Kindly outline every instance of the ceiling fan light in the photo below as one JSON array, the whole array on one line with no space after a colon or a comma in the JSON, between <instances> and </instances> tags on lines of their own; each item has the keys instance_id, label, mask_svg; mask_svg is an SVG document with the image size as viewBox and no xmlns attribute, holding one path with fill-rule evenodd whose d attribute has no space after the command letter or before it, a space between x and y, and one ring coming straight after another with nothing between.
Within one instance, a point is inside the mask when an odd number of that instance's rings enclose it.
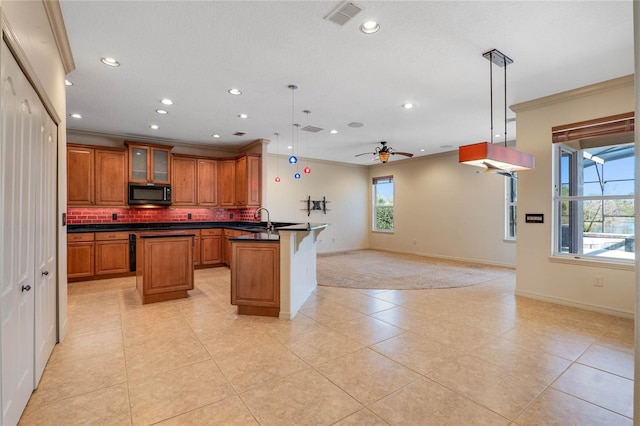
<instances>
[{"instance_id":1,"label":"ceiling fan light","mask_svg":"<svg viewBox=\"0 0 640 426\"><path fill-rule=\"evenodd\" d=\"M381 163L385 163L388 161L389 157L389 152L387 151L381 151L377 154L379 154L379 158Z\"/></svg>"}]
</instances>

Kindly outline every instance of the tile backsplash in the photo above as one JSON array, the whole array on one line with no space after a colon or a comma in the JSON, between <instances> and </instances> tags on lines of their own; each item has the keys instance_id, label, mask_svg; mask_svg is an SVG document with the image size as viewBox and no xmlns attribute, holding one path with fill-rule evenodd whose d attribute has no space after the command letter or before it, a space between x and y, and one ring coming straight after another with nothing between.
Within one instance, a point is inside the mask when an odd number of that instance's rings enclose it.
<instances>
[{"instance_id":1,"label":"tile backsplash","mask_svg":"<svg viewBox=\"0 0 640 426\"><path fill-rule=\"evenodd\" d=\"M175 222L210 222L233 221L255 221L253 217L256 208L232 209L174 208L90 208L70 207L67 211L67 224L95 224L118 223L142 223ZM112 219L113 214L117 214L117 219ZM188 218L190 213L192 219Z\"/></svg>"}]
</instances>

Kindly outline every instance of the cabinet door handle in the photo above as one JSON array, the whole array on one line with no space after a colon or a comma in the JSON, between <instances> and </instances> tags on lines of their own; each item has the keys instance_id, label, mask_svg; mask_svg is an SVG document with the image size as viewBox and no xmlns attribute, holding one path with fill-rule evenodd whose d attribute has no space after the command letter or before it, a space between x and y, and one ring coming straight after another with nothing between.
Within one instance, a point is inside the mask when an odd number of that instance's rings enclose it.
<instances>
[{"instance_id":1,"label":"cabinet door handle","mask_svg":"<svg viewBox=\"0 0 640 426\"><path fill-rule=\"evenodd\" d=\"M42 272L42 276L47 276L49 275L49 271L45 271L47 270L43 271Z\"/></svg>"},{"instance_id":2,"label":"cabinet door handle","mask_svg":"<svg viewBox=\"0 0 640 426\"><path fill-rule=\"evenodd\" d=\"M27 286L22 286L22 292L26 291L28 292L31 288L31 286L29 285L25 285Z\"/></svg>"}]
</instances>

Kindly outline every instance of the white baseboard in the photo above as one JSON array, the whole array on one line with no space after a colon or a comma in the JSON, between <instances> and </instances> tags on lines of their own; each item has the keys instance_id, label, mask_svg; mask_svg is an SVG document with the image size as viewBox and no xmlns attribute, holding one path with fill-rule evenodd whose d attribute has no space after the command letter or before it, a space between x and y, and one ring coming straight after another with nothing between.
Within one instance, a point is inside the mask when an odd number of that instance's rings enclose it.
<instances>
[{"instance_id":1,"label":"white baseboard","mask_svg":"<svg viewBox=\"0 0 640 426\"><path fill-rule=\"evenodd\" d=\"M497 266L514 269L515 271L516 265L512 264L507 264L499 262L493 262L485 260L465 258L424 253L418 252L399 250L395 250L383 248L368 248L374 250L381 251L404 254L410 254L425 257L456 261L467 262L473 263L493 266Z\"/></svg>"},{"instance_id":2,"label":"white baseboard","mask_svg":"<svg viewBox=\"0 0 640 426\"><path fill-rule=\"evenodd\" d=\"M547 296L531 292L519 290L515 289L514 295L543 301L582 309L601 313L609 315L631 319L634 319L634 312L631 312L608 308L603 306L584 303L568 299Z\"/></svg>"}]
</instances>

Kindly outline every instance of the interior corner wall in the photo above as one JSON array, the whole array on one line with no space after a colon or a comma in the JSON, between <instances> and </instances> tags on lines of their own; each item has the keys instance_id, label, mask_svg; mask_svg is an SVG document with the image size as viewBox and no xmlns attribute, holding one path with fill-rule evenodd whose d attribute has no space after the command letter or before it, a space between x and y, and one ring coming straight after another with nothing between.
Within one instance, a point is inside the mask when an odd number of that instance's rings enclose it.
<instances>
[{"instance_id":1,"label":"interior corner wall","mask_svg":"<svg viewBox=\"0 0 640 426\"><path fill-rule=\"evenodd\" d=\"M296 181L293 176L297 166L288 164L286 156L267 155L265 181L266 192L264 207L268 208L272 222L313 223L327 223L331 224L318 236L317 253L335 252L367 248L368 223L368 173L366 167L333 162L301 159L297 165L302 178ZM306 209L308 196L317 202L326 198L326 215L323 211L315 210L308 213ZM312 170L311 174L303 174L303 168L308 165ZM274 182L277 174L282 180L278 183Z\"/></svg>"},{"instance_id":2,"label":"interior corner wall","mask_svg":"<svg viewBox=\"0 0 640 426\"><path fill-rule=\"evenodd\" d=\"M517 114L517 149L535 155L535 170L520 173L518 184L518 229L516 283L516 294L623 316L630 316L634 314L635 282L633 267L622 269L606 266L575 263L569 264L552 262L552 210L553 180L551 127L629 112L635 110L635 95L633 78L616 79L617 84L613 85L609 82L546 98L542 101L532 101L511 107ZM527 224L523 221L525 213L544 213L544 224ZM595 277L602 277L604 286L594 287Z\"/></svg>"},{"instance_id":3,"label":"interior corner wall","mask_svg":"<svg viewBox=\"0 0 640 426\"><path fill-rule=\"evenodd\" d=\"M28 76L38 80L45 93L38 93L47 96L61 121L57 123L58 129L58 210L55 215L60 218L62 212L66 211L66 88L64 82L66 74L47 17L43 2L39 1L29 1L1 0L2 14L4 14L12 32L16 37L35 75ZM57 255L58 291L59 340L63 339L67 326L67 274L66 229L58 219L58 251Z\"/></svg>"},{"instance_id":4,"label":"interior corner wall","mask_svg":"<svg viewBox=\"0 0 640 426\"><path fill-rule=\"evenodd\" d=\"M458 164L457 150L446 153L390 162L370 167L367 192L370 206L372 193L371 178L392 175L394 180L394 233L371 232L369 210L367 224L370 248L452 259L515 267L515 242L505 240L505 177L496 174L478 173L479 168Z\"/></svg>"}]
</instances>

